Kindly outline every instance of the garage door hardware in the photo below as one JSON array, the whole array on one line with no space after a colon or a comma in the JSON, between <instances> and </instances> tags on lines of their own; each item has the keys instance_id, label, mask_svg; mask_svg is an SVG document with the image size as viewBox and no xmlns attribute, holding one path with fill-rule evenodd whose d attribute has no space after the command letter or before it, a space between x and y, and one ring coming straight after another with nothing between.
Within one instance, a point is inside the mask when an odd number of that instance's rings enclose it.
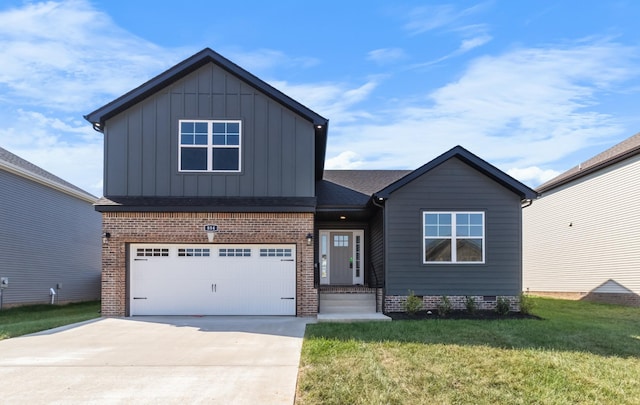
<instances>
[{"instance_id":1,"label":"garage door hardware","mask_svg":"<svg viewBox=\"0 0 640 405\"><path fill-rule=\"evenodd\" d=\"M293 259L282 259L279 261L287 261L291 262L295 260Z\"/></svg>"},{"instance_id":2,"label":"garage door hardware","mask_svg":"<svg viewBox=\"0 0 640 405\"><path fill-rule=\"evenodd\" d=\"M292 297L281 297L282 300L293 300L296 298Z\"/></svg>"},{"instance_id":3,"label":"garage door hardware","mask_svg":"<svg viewBox=\"0 0 640 405\"><path fill-rule=\"evenodd\" d=\"M213 292L217 292L217 284L211 284L212 293Z\"/></svg>"},{"instance_id":4,"label":"garage door hardware","mask_svg":"<svg viewBox=\"0 0 640 405\"><path fill-rule=\"evenodd\" d=\"M148 298L146 297L133 297L134 300L138 300L142 299L146 300Z\"/></svg>"},{"instance_id":5,"label":"garage door hardware","mask_svg":"<svg viewBox=\"0 0 640 405\"><path fill-rule=\"evenodd\" d=\"M145 259L135 258L134 261L146 261L149 259Z\"/></svg>"}]
</instances>

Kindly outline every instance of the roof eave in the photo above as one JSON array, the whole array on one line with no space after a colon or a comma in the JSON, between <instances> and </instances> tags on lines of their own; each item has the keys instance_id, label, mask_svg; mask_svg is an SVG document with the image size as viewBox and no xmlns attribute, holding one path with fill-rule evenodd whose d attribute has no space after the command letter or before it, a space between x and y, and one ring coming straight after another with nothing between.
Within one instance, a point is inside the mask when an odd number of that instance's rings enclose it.
<instances>
[{"instance_id":1,"label":"roof eave","mask_svg":"<svg viewBox=\"0 0 640 405\"><path fill-rule=\"evenodd\" d=\"M96 202L98 198L86 192L82 192L73 188L67 186L53 181L37 174L23 169L8 162L0 161L0 168L8 172L35 182L64 193L71 196L92 204Z\"/></svg>"},{"instance_id":2,"label":"roof eave","mask_svg":"<svg viewBox=\"0 0 640 405\"><path fill-rule=\"evenodd\" d=\"M623 153L605 161L581 170L556 182L551 181L536 188L536 191L540 194L544 193L569 183L583 177L608 167L632 157L636 155L640 154L640 147L636 147Z\"/></svg>"}]
</instances>

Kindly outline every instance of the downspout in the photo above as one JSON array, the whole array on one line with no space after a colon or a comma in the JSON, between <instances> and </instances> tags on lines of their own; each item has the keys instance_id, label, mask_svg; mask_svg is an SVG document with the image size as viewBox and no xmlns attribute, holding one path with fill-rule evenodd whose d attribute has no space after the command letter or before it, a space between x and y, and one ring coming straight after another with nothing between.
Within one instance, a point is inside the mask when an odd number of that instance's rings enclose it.
<instances>
[{"instance_id":1,"label":"downspout","mask_svg":"<svg viewBox=\"0 0 640 405\"><path fill-rule=\"evenodd\" d=\"M384 201L384 198L378 197L374 194L371 200L373 205L381 209L382 215L382 239L383 261L382 267L384 275L385 269L384 263L386 256L384 250L386 237L385 232L385 206L377 202L377 200ZM383 283L382 292L381 313L384 313L385 309L385 302L384 298L386 294L386 276L385 279L385 283ZM375 295L376 307L377 312L378 297L377 290ZM375 266L373 269L375 275ZM376 276L376 281L378 281L377 278Z\"/></svg>"}]
</instances>

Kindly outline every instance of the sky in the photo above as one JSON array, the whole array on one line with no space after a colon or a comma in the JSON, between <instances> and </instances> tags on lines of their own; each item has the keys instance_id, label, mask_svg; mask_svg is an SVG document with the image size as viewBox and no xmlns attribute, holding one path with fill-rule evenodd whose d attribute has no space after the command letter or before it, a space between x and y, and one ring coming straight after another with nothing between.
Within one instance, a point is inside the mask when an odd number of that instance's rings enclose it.
<instances>
[{"instance_id":1,"label":"sky","mask_svg":"<svg viewBox=\"0 0 640 405\"><path fill-rule=\"evenodd\" d=\"M640 54L640 1L563 0L415 1L357 0L292 1L130 0L69 0L35 1L0 0L0 146L97 196L102 196L103 138L83 117L208 46L330 121L326 169L415 169L458 144L533 188L640 131L640 71L637 67Z\"/></svg>"}]
</instances>

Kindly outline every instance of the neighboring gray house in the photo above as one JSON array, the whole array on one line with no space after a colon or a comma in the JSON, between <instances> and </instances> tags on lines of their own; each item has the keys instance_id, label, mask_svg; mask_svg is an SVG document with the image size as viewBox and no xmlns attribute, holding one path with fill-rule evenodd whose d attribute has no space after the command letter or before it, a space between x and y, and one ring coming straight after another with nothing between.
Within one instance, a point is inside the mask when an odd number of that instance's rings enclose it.
<instances>
[{"instance_id":1,"label":"neighboring gray house","mask_svg":"<svg viewBox=\"0 0 640 405\"><path fill-rule=\"evenodd\" d=\"M94 196L15 155L0 147L0 277L9 283L2 291L4 306L51 302L51 288L55 293L55 303L100 299L101 217L94 210L93 203L97 200Z\"/></svg>"},{"instance_id":2,"label":"neighboring gray house","mask_svg":"<svg viewBox=\"0 0 640 405\"><path fill-rule=\"evenodd\" d=\"M425 306L432 308L442 295L449 295L459 307L465 295L475 295L483 308L495 306L496 295L508 297L516 308L521 286L521 203L536 197L535 192L459 146L414 171L324 171L328 120L295 101L212 50L207 48L85 117L105 138L104 196L95 207L103 216L103 232L110 235L103 249L102 311L104 316L159 315L287 315L308 316L354 306L352 300L371 302L370 311L398 311L409 289L424 297Z\"/></svg>"},{"instance_id":3,"label":"neighboring gray house","mask_svg":"<svg viewBox=\"0 0 640 405\"><path fill-rule=\"evenodd\" d=\"M524 231L524 271L523 288L533 293L567 298L584 299L621 304L640 306L640 212L637 208L637 203L640 199L640 134L636 134L540 186L537 191L542 195L532 206L523 209Z\"/></svg>"}]
</instances>

